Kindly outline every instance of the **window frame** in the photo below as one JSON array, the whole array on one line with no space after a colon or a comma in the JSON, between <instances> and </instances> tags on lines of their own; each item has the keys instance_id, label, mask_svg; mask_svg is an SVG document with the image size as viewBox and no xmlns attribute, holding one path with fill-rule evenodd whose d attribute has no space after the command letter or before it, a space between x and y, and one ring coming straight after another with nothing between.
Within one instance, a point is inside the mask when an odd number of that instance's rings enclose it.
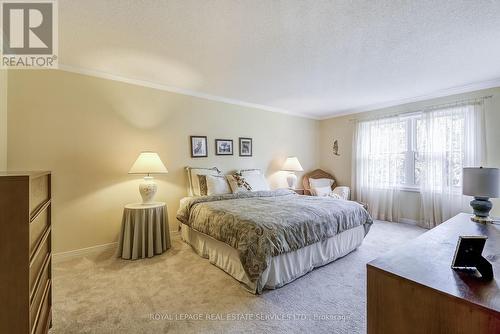
<instances>
[{"instance_id":1,"label":"window frame","mask_svg":"<svg viewBox=\"0 0 500 334\"><path fill-rule=\"evenodd\" d=\"M421 119L422 115L419 113L406 115L400 119L401 121L406 123L406 151L404 152L405 156L405 168L404 172L405 176L405 183L400 184L400 189L405 191L416 192L420 192L420 185L415 183L416 178L415 165L416 167L417 144L417 120ZM411 180L414 182L407 182Z\"/></svg>"}]
</instances>

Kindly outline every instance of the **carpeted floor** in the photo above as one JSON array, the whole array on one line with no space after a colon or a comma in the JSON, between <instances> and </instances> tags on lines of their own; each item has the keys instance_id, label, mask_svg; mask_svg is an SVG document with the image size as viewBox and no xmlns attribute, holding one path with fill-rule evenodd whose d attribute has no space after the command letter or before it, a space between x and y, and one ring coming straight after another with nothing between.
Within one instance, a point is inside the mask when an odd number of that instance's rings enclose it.
<instances>
[{"instance_id":1,"label":"carpeted floor","mask_svg":"<svg viewBox=\"0 0 500 334\"><path fill-rule=\"evenodd\" d=\"M50 333L247 333L365 333L365 281L366 275L365 264L390 249L420 235L426 230L410 225L376 221L360 249L333 263L317 269L305 276L277 290L268 291L258 297L245 291L236 280L197 255L175 235L172 249L160 256L144 260L128 261L106 256L98 258L80 258L53 265L53 327Z\"/></svg>"}]
</instances>

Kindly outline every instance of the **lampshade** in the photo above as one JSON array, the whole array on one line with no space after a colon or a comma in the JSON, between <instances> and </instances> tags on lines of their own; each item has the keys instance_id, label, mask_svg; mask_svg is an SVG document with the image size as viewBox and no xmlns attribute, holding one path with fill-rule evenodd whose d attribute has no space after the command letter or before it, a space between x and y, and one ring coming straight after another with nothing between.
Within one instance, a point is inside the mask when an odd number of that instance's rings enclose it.
<instances>
[{"instance_id":1,"label":"lampshade","mask_svg":"<svg viewBox=\"0 0 500 334\"><path fill-rule=\"evenodd\" d=\"M500 170L497 168L485 168L481 167L479 168L463 168L463 194L476 197L495 198L500 197Z\"/></svg>"},{"instance_id":2,"label":"lampshade","mask_svg":"<svg viewBox=\"0 0 500 334\"><path fill-rule=\"evenodd\" d=\"M161 174L168 173L168 171L157 153L153 152L142 152L137 159L131 168L128 174Z\"/></svg>"},{"instance_id":3,"label":"lampshade","mask_svg":"<svg viewBox=\"0 0 500 334\"><path fill-rule=\"evenodd\" d=\"M296 171L303 171L303 169L297 157L288 157L283 166L282 170L287 171L295 172Z\"/></svg>"}]
</instances>

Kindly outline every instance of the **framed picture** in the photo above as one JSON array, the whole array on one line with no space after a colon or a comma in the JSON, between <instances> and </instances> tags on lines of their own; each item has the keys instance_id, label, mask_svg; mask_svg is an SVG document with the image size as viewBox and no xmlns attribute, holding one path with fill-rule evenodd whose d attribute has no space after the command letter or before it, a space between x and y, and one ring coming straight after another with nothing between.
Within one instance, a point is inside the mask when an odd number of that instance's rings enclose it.
<instances>
[{"instance_id":1,"label":"framed picture","mask_svg":"<svg viewBox=\"0 0 500 334\"><path fill-rule=\"evenodd\" d=\"M216 150L216 155L233 155L233 140L227 139L217 139L215 140Z\"/></svg>"},{"instance_id":2,"label":"framed picture","mask_svg":"<svg viewBox=\"0 0 500 334\"><path fill-rule=\"evenodd\" d=\"M251 157L252 155L252 138L246 138L240 137L239 140L239 156L246 156Z\"/></svg>"},{"instance_id":3,"label":"framed picture","mask_svg":"<svg viewBox=\"0 0 500 334\"><path fill-rule=\"evenodd\" d=\"M191 156L192 158L196 158L207 157L208 155L207 137L205 136L190 136L191 146Z\"/></svg>"}]
</instances>

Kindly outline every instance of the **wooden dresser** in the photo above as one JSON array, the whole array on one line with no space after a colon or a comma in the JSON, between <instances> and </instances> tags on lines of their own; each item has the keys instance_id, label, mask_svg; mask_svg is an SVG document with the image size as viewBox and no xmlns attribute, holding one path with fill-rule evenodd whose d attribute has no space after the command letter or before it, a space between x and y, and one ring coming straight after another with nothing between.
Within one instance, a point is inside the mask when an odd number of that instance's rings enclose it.
<instances>
[{"instance_id":1,"label":"wooden dresser","mask_svg":"<svg viewBox=\"0 0 500 334\"><path fill-rule=\"evenodd\" d=\"M51 172L0 172L0 261L1 265L0 276L0 333L31 334L47 333L51 323L51 216Z\"/></svg>"},{"instance_id":2,"label":"wooden dresser","mask_svg":"<svg viewBox=\"0 0 500 334\"><path fill-rule=\"evenodd\" d=\"M473 334L490 333L500 333L500 225L480 224L470 221L471 215L462 213L417 238L398 248L367 264L367 320L368 334L417 333L469 333ZM451 265L459 235L469 236L476 235L484 235L488 237L483 254L492 264L495 278L489 282L481 282L465 274L452 270Z\"/></svg>"}]
</instances>

